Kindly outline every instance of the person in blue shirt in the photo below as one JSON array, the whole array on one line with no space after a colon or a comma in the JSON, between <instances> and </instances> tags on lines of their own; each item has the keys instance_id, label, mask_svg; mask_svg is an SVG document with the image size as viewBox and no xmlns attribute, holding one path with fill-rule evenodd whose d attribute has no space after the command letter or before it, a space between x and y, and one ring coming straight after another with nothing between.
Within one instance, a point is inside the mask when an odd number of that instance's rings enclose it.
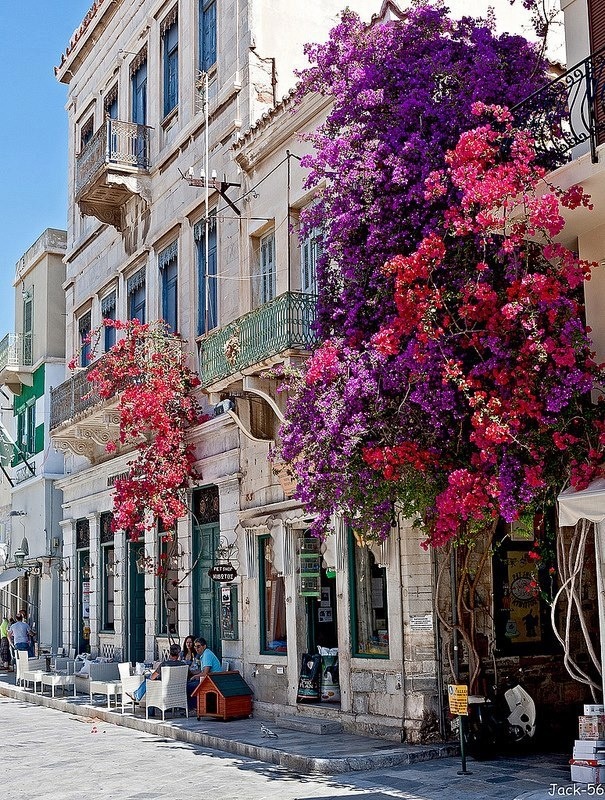
<instances>
[{"instance_id":1,"label":"person in blue shirt","mask_svg":"<svg viewBox=\"0 0 605 800\"><path fill-rule=\"evenodd\" d=\"M194 645L197 656L197 661L199 668L199 680L211 672L219 672L223 669L221 663L214 653L208 649L206 640L201 637L195 639Z\"/></svg>"}]
</instances>

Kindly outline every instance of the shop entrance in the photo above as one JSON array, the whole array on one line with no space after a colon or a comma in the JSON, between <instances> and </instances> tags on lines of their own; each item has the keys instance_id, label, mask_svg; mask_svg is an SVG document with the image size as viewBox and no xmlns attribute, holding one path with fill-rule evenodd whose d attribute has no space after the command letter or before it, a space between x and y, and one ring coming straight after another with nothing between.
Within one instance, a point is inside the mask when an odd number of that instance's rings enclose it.
<instances>
[{"instance_id":1,"label":"shop entrance","mask_svg":"<svg viewBox=\"0 0 605 800\"><path fill-rule=\"evenodd\" d=\"M129 660L136 663L145 661L145 570L138 567L137 559L140 555L141 547L139 543L130 543L129 548L129 578L128 595L129 599L128 612L128 656Z\"/></svg>"},{"instance_id":2,"label":"shop entrance","mask_svg":"<svg viewBox=\"0 0 605 800\"><path fill-rule=\"evenodd\" d=\"M308 652L314 654L318 652L318 647L331 649L338 647L338 633L336 603L336 583L335 576L328 577L325 569L321 568L320 597L306 597L307 626L307 640Z\"/></svg>"}]
</instances>

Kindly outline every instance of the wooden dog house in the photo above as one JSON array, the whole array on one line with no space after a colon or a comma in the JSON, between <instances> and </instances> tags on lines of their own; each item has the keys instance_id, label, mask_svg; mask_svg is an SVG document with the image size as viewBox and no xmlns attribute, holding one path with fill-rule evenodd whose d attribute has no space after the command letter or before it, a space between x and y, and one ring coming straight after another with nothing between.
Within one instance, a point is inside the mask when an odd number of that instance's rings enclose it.
<instances>
[{"instance_id":1,"label":"wooden dog house","mask_svg":"<svg viewBox=\"0 0 605 800\"><path fill-rule=\"evenodd\" d=\"M224 721L249 717L252 712L252 697L253 693L238 671L211 673L202 678L199 685L192 691L192 696L196 698L198 721L203 716L211 716L220 718Z\"/></svg>"}]
</instances>

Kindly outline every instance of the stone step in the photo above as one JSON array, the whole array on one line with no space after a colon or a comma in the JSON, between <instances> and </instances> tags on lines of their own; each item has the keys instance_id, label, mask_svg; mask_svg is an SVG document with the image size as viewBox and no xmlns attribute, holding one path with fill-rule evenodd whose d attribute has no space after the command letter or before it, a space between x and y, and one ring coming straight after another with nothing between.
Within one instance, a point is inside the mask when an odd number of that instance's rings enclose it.
<instances>
[{"instance_id":1,"label":"stone step","mask_svg":"<svg viewBox=\"0 0 605 800\"><path fill-rule=\"evenodd\" d=\"M319 718L300 716L280 716L275 719L276 726L288 729L316 735L337 734L343 732L343 727L340 722Z\"/></svg>"}]
</instances>

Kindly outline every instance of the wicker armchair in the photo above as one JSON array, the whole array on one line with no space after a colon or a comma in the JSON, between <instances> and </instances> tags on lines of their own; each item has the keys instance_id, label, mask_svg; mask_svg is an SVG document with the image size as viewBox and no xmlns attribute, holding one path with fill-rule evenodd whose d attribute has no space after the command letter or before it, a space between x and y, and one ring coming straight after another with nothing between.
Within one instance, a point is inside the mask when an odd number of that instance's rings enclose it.
<instances>
[{"instance_id":1,"label":"wicker armchair","mask_svg":"<svg viewBox=\"0 0 605 800\"><path fill-rule=\"evenodd\" d=\"M146 719L149 715L149 708L154 707L162 710L162 718L164 722L166 710L183 708L188 718L187 678L190 667L186 666L162 667L160 680L152 681L147 681L145 698L146 702Z\"/></svg>"},{"instance_id":2,"label":"wicker armchair","mask_svg":"<svg viewBox=\"0 0 605 800\"><path fill-rule=\"evenodd\" d=\"M123 662L118 664L118 668L120 677L122 704L122 713L125 713L125 705L132 705L133 714L135 710L135 701L130 697L143 682L145 678L141 675L135 675L131 674L131 666L130 662Z\"/></svg>"}]
</instances>

